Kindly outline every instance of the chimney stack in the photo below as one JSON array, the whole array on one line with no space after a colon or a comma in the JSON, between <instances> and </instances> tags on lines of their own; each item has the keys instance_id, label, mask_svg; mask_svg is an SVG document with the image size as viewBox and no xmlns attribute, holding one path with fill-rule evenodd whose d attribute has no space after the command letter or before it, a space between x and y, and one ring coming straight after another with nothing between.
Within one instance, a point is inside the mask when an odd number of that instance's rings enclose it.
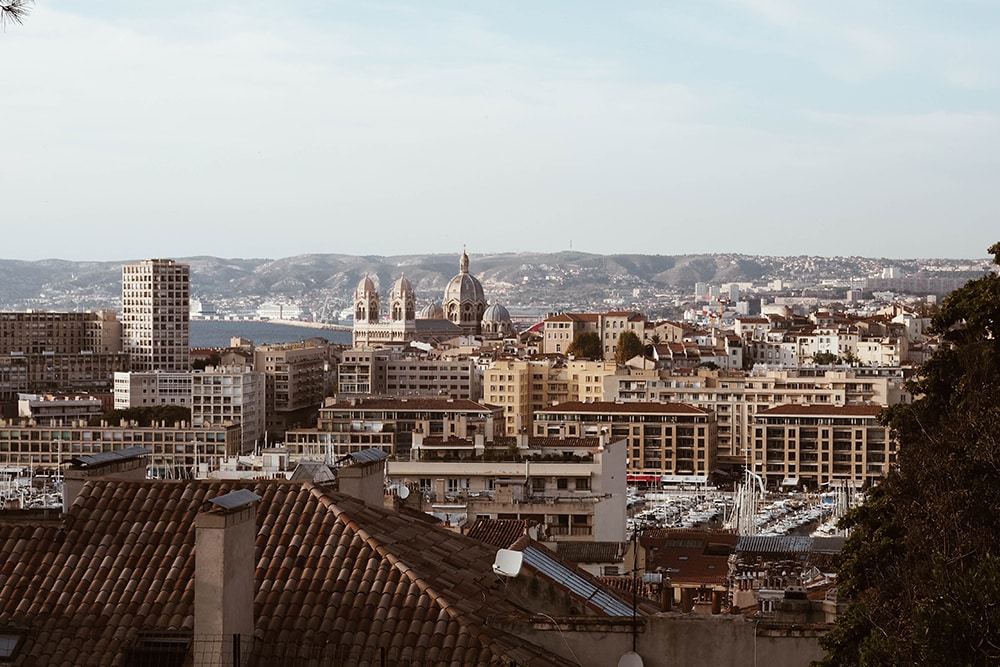
<instances>
[{"instance_id":1,"label":"chimney stack","mask_svg":"<svg viewBox=\"0 0 1000 667\"><path fill-rule=\"evenodd\" d=\"M256 504L261 498L248 489L240 489L210 500L214 507L196 516L194 635L208 641L211 649L195 651L195 667L206 667L210 665L242 665L247 662L253 639L254 621L253 617L256 522Z\"/></svg>"}]
</instances>

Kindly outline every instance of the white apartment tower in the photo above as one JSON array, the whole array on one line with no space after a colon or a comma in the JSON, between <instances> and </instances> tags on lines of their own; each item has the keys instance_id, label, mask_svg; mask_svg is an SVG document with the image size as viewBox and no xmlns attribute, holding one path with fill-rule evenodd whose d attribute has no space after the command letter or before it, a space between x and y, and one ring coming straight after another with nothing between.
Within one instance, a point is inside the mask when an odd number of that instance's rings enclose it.
<instances>
[{"instance_id":1,"label":"white apartment tower","mask_svg":"<svg viewBox=\"0 0 1000 667\"><path fill-rule=\"evenodd\" d=\"M123 349L131 355L131 370L136 371L182 372L190 370L189 331L190 281L189 266L166 259L152 259L122 266L122 327Z\"/></svg>"}]
</instances>

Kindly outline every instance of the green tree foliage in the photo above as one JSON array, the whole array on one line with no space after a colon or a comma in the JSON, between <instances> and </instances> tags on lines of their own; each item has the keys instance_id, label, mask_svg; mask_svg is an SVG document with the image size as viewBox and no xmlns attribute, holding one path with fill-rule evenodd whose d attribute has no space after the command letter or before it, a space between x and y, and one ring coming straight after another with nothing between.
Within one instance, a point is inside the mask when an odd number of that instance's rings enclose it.
<instances>
[{"instance_id":1,"label":"green tree foliage","mask_svg":"<svg viewBox=\"0 0 1000 667\"><path fill-rule=\"evenodd\" d=\"M599 336L596 332L586 331L577 334L567 350L567 354L575 356L576 358L596 360L603 358L603 349L601 340Z\"/></svg>"},{"instance_id":2,"label":"green tree foliage","mask_svg":"<svg viewBox=\"0 0 1000 667\"><path fill-rule=\"evenodd\" d=\"M838 590L853 603L822 642L828 654L820 665L946 665L1000 665L1000 406L1000 275L993 273L971 281L945 298L931 325L946 341L909 387L917 399L911 404L896 405L884 414L899 442L898 464L870 494L865 503L842 520L853 530L841 556ZM1000 243L989 248L1000 266Z\"/></svg>"},{"instance_id":3,"label":"green tree foliage","mask_svg":"<svg viewBox=\"0 0 1000 667\"><path fill-rule=\"evenodd\" d=\"M13 23L22 24L30 9L31 0L0 0L0 29L6 29L7 23Z\"/></svg>"},{"instance_id":4,"label":"green tree foliage","mask_svg":"<svg viewBox=\"0 0 1000 667\"><path fill-rule=\"evenodd\" d=\"M832 365L838 363L840 360L839 356L831 352L825 351L821 351L812 355L813 362L818 365Z\"/></svg>"},{"instance_id":5,"label":"green tree foliage","mask_svg":"<svg viewBox=\"0 0 1000 667\"><path fill-rule=\"evenodd\" d=\"M637 356L644 354L645 346L638 336L633 331L625 331L618 337L616 356L616 360L620 365Z\"/></svg>"},{"instance_id":6,"label":"green tree foliage","mask_svg":"<svg viewBox=\"0 0 1000 667\"><path fill-rule=\"evenodd\" d=\"M155 422L163 422L171 426L175 423L184 421L190 423L191 416L190 409L174 405L158 405L160 406L138 407L120 409L92 418L88 422L90 426L99 426L102 421L112 425L118 425L123 419L127 422L134 422L143 427L151 426Z\"/></svg>"}]
</instances>

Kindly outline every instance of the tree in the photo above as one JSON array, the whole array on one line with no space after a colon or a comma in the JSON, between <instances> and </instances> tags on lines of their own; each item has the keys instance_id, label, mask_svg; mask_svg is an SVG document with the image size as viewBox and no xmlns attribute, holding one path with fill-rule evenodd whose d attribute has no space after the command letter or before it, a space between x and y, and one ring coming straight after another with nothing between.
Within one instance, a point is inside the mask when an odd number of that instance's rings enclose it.
<instances>
[{"instance_id":1,"label":"tree","mask_svg":"<svg viewBox=\"0 0 1000 667\"><path fill-rule=\"evenodd\" d=\"M24 19L30 11L29 5L32 0L0 0L0 28L6 29L7 23L13 23L22 24Z\"/></svg>"},{"instance_id":2,"label":"tree","mask_svg":"<svg viewBox=\"0 0 1000 667\"><path fill-rule=\"evenodd\" d=\"M100 426L102 421L116 426L123 420L127 422L135 422L141 427L151 426L155 422L164 422L170 425L181 421L190 423L191 417L191 409L175 405L160 405L156 406L145 406L114 410L97 417L92 417L87 424L91 426Z\"/></svg>"},{"instance_id":3,"label":"tree","mask_svg":"<svg viewBox=\"0 0 1000 667\"><path fill-rule=\"evenodd\" d=\"M637 334L631 331L625 331L619 336L617 344L616 361L620 364L624 364L629 360L636 356L644 354L645 347Z\"/></svg>"},{"instance_id":4,"label":"tree","mask_svg":"<svg viewBox=\"0 0 1000 667\"><path fill-rule=\"evenodd\" d=\"M1000 665L1000 519L1000 275L992 273L970 282L947 296L932 322L932 330L943 337L943 344L908 387L917 398L912 404L897 404L883 414L899 444L897 464L870 494L864 504L844 517L843 524L853 530L841 554L838 588L852 603L822 642L828 653L820 665ZM1000 242L989 249L1000 266Z\"/></svg>"},{"instance_id":5,"label":"tree","mask_svg":"<svg viewBox=\"0 0 1000 667\"><path fill-rule=\"evenodd\" d=\"M601 339L597 333L592 331L585 331L577 334L567 350L567 354L572 355L578 358L595 360L603 358L603 352Z\"/></svg>"},{"instance_id":6,"label":"tree","mask_svg":"<svg viewBox=\"0 0 1000 667\"><path fill-rule=\"evenodd\" d=\"M827 351L820 351L812 355L813 362L818 365L833 365L839 362L840 358L834 353Z\"/></svg>"}]
</instances>

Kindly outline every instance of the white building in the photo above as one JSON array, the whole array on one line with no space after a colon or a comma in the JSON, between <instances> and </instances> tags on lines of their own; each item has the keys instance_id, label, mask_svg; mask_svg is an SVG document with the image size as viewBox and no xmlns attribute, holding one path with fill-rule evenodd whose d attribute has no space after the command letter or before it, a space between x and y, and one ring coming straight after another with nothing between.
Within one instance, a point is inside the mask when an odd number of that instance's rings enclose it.
<instances>
[{"instance_id":1,"label":"white building","mask_svg":"<svg viewBox=\"0 0 1000 667\"><path fill-rule=\"evenodd\" d=\"M241 452L251 451L256 443L263 443L266 417L265 382L265 373L242 367L209 367L202 371L191 373L191 421L193 426L239 424L242 428L242 441Z\"/></svg>"},{"instance_id":2,"label":"white building","mask_svg":"<svg viewBox=\"0 0 1000 667\"><path fill-rule=\"evenodd\" d=\"M114 377L114 409L118 410L136 407L148 407L162 405L176 405L187 408L191 408L191 372L154 372L115 372Z\"/></svg>"},{"instance_id":3,"label":"white building","mask_svg":"<svg viewBox=\"0 0 1000 667\"><path fill-rule=\"evenodd\" d=\"M190 297L190 283L189 266L166 259L152 259L122 266L122 334L124 351L131 355L131 368L136 371L154 371L177 372L190 370L189 335Z\"/></svg>"}]
</instances>

